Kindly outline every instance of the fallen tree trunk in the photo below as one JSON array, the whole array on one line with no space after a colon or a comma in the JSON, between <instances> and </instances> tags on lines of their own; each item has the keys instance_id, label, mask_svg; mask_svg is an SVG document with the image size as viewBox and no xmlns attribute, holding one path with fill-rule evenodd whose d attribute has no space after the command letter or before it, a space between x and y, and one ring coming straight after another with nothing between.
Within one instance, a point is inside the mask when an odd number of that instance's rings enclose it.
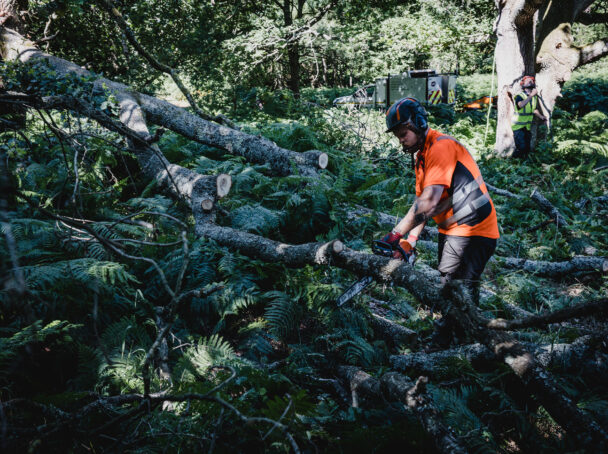
<instances>
[{"instance_id":1,"label":"fallen tree trunk","mask_svg":"<svg viewBox=\"0 0 608 454\"><path fill-rule=\"evenodd\" d=\"M497 319L490 320L486 327L501 330L509 330L532 327L543 327L552 323L556 323L578 317L603 314L604 315L608 313L608 298L600 300L582 303L572 307L566 308L556 311L543 314L536 314L523 318L513 320Z\"/></svg>"},{"instance_id":2,"label":"fallen tree trunk","mask_svg":"<svg viewBox=\"0 0 608 454\"><path fill-rule=\"evenodd\" d=\"M485 367L489 362L497 360L496 356L484 345L476 343L458 347L451 349L428 353L424 352L409 353L402 355L392 355L390 358L391 365L397 370L412 375L417 374L440 378L444 377L450 371L450 364L454 364L454 360L460 359L468 361L476 369Z\"/></svg>"},{"instance_id":3,"label":"fallen tree trunk","mask_svg":"<svg viewBox=\"0 0 608 454\"><path fill-rule=\"evenodd\" d=\"M398 373L386 373L378 380L358 368L351 366L338 366L338 374L349 384L353 398L353 406L359 406L359 394L363 394L368 399L372 401L398 401L405 404L408 409L414 411L426 432L433 442L438 452L446 453L459 453L463 454L467 452L450 427L443 424L436 409L433 405L432 400L425 390L426 378L420 377L416 383Z\"/></svg>"},{"instance_id":4,"label":"fallen tree trunk","mask_svg":"<svg viewBox=\"0 0 608 454\"><path fill-rule=\"evenodd\" d=\"M138 106L130 96L124 96L119 99L123 109L120 115L125 117L122 122L115 121L103 112L95 108L85 101L69 96L58 96L40 97L25 95L17 93L7 93L0 98L3 102L19 102L30 107L42 109L60 109L72 111L97 121L102 126L126 137L137 158L143 173L149 178L154 180L174 197L180 199L184 199L191 205L195 219L199 222L203 222L209 219L208 215L212 210L216 200L225 196L229 193L232 181L230 175L205 176L178 165L172 164L166 159L156 144L150 142L150 136L143 115Z\"/></svg>"},{"instance_id":5,"label":"fallen tree trunk","mask_svg":"<svg viewBox=\"0 0 608 454\"><path fill-rule=\"evenodd\" d=\"M535 188L531 193L530 197L540 208L540 209L552 219L555 219L556 224L558 228L561 226L568 228L569 225L565 218L554 205L553 205Z\"/></svg>"},{"instance_id":6,"label":"fallen tree trunk","mask_svg":"<svg viewBox=\"0 0 608 454\"><path fill-rule=\"evenodd\" d=\"M418 336L416 332L390 320L378 314L372 313L372 317L369 319L373 330L378 336L390 341L393 345L398 346L404 344L411 344L415 342Z\"/></svg>"},{"instance_id":7,"label":"fallen tree trunk","mask_svg":"<svg viewBox=\"0 0 608 454\"><path fill-rule=\"evenodd\" d=\"M335 241L326 244L314 243L294 246L273 241L254 235L210 224L199 224L196 228L196 233L214 240L223 245L235 249L248 256L274 263L282 263L293 268L309 264L332 264L360 275L368 275L379 281L392 282L407 289L423 303L429 306L435 305L452 318L472 337L485 345L507 364L521 380L528 392L536 396L551 416L572 436L577 438L585 447L608 446L608 437L601 427L586 414L581 411L557 386L549 375L526 349L510 335L485 328L488 320L481 316L478 308L472 304L472 298L455 282L448 286L447 292L440 292L438 273L422 272L429 267L417 266L417 270L403 261L354 251L345 248L341 242Z\"/></svg>"},{"instance_id":8,"label":"fallen tree trunk","mask_svg":"<svg viewBox=\"0 0 608 454\"><path fill-rule=\"evenodd\" d=\"M231 154L241 156L251 162L269 164L272 170L279 175L289 175L295 170L305 175L314 175L317 169L326 167L328 163L328 155L319 151L299 153L281 148L269 140L213 123L163 100L136 92L122 84L100 77L91 82L94 94L113 94L119 102L121 109L121 121L135 132L145 137L149 136L146 121L165 127L187 138L203 144L218 148ZM60 76L75 74L82 77L93 77L90 72L69 61L49 55L36 48L34 44L13 30L2 28L0 32L2 58L6 61L19 61L23 62L44 61Z\"/></svg>"},{"instance_id":9,"label":"fallen tree trunk","mask_svg":"<svg viewBox=\"0 0 608 454\"><path fill-rule=\"evenodd\" d=\"M608 273L608 258L604 257L574 256L571 260L560 262L537 261L519 258L507 257L497 257L496 260L499 260L503 266L508 269L518 269L533 273L538 276L547 277L562 277L577 272L593 272Z\"/></svg>"},{"instance_id":10,"label":"fallen tree trunk","mask_svg":"<svg viewBox=\"0 0 608 454\"><path fill-rule=\"evenodd\" d=\"M584 336L569 344L556 344L540 345L529 343L525 344L542 367L561 372L580 374L587 380L598 382L604 382L603 378L608 374L608 354L599 350L595 345L601 341L599 336ZM467 360L475 369L487 370L491 363L498 360L497 356L483 344L475 343L435 352L419 352L400 355L391 355L390 361L393 368L409 375L424 375L441 379L455 375L460 376L459 370L453 370L457 360Z\"/></svg>"},{"instance_id":11,"label":"fallen tree trunk","mask_svg":"<svg viewBox=\"0 0 608 454\"><path fill-rule=\"evenodd\" d=\"M509 334L492 330L486 328L488 320L481 316L477 307L472 303L473 299L469 289L457 281L452 281L446 287L444 293L458 309L450 311L449 305L445 311L469 335L486 346L503 361L507 364L520 379L528 393L535 396L555 421L567 431L570 436L574 437L587 449L608 448L608 435L590 416L582 412L572 400L558 386L550 375L535 359L528 349Z\"/></svg>"}]
</instances>

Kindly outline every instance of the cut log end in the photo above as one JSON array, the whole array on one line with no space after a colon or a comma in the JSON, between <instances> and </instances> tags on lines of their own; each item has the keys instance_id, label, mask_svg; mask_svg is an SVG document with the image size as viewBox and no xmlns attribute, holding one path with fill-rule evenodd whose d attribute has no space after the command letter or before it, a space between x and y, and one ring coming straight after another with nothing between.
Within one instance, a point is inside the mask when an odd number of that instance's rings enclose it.
<instances>
[{"instance_id":1,"label":"cut log end","mask_svg":"<svg viewBox=\"0 0 608 454\"><path fill-rule=\"evenodd\" d=\"M214 203L215 202L211 199L205 199L201 201L201 206L204 212L209 212L213 209Z\"/></svg>"},{"instance_id":2,"label":"cut log end","mask_svg":"<svg viewBox=\"0 0 608 454\"><path fill-rule=\"evenodd\" d=\"M327 153L321 153L318 158L318 165L320 169L324 169L327 167L329 158L328 157Z\"/></svg>"},{"instance_id":3,"label":"cut log end","mask_svg":"<svg viewBox=\"0 0 608 454\"><path fill-rule=\"evenodd\" d=\"M341 241L337 240L333 242L333 250L335 253L339 253L343 251L344 251L345 247L343 243Z\"/></svg>"},{"instance_id":4,"label":"cut log end","mask_svg":"<svg viewBox=\"0 0 608 454\"><path fill-rule=\"evenodd\" d=\"M231 176L227 174L218 175L216 184L217 186L217 197L222 198L226 196L229 192L231 187L232 182L231 180Z\"/></svg>"}]
</instances>

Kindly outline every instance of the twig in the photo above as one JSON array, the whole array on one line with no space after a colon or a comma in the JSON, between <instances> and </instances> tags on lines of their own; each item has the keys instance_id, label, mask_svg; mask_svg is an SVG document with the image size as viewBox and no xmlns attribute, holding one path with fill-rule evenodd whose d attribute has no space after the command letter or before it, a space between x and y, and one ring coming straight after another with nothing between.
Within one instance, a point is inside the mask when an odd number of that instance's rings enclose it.
<instances>
[{"instance_id":1,"label":"twig","mask_svg":"<svg viewBox=\"0 0 608 454\"><path fill-rule=\"evenodd\" d=\"M37 46L42 43L47 42L53 39L58 36L59 33L58 32L50 36L41 38L35 41L34 44L35 45Z\"/></svg>"},{"instance_id":2,"label":"twig","mask_svg":"<svg viewBox=\"0 0 608 454\"><path fill-rule=\"evenodd\" d=\"M124 252L119 249L119 245L115 244L113 240L108 239L101 236L93 229L84 223L75 221L71 218L57 215L45 209L21 192L18 192L18 196L22 198L31 206L47 216L57 220L65 222L70 225L76 225L97 239L101 244L122 257L133 260L141 260L153 266L159 275L162 284L165 290L173 299L174 295L173 291L169 285L164 273L155 260L145 257L133 256Z\"/></svg>"},{"instance_id":3,"label":"twig","mask_svg":"<svg viewBox=\"0 0 608 454\"><path fill-rule=\"evenodd\" d=\"M543 228L555 222L555 219L548 219L526 230L526 232L531 233L535 231Z\"/></svg>"},{"instance_id":4,"label":"twig","mask_svg":"<svg viewBox=\"0 0 608 454\"><path fill-rule=\"evenodd\" d=\"M289 399L288 405L286 407L282 414L276 422L262 438L262 440L265 440L274 430L277 426L283 419L289 411L293 403L293 401L290 395L286 393L286 395Z\"/></svg>"},{"instance_id":5,"label":"twig","mask_svg":"<svg viewBox=\"0 0 608 454\"><path fill-rule=\"evenodd\" d=\"M212 435L209 449L208 454L212 454L214 450L217 437L217 433L219 429L220 429L223 421L224 412L224 408L222 408L220 412L220 414L216 423L216 427Z\"/></svg>"},{"instance_id":6,"label":"twig","mask_svg":"<svg viewBox=\"0 0 608 454\"><path fill-rule=\"evenodd\" d=\"M179 244L183 241L180 240L168 243L149 242L149 241L138 240L126 238L116 238L118 239L113 239L113 241L118 242L127 242L131 243L151 246L166 247L174 246Z\"/></svg>"}]
</instances>

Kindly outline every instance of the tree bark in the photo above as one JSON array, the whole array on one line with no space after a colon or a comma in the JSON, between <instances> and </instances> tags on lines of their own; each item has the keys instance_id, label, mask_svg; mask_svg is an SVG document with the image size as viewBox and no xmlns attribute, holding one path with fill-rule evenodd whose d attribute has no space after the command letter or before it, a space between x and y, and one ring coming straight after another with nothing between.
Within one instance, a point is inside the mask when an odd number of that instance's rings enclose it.
<instances>
[{"instance_id":1,"label":"tree bark","mask_svg":"<svg viewBox=\"0 0 608 454\"><path fill-rule=\"evenodd\" d=\"M125 85L102 78L98 78L93 83L93 88L97 93L114 94L119 103L121 121L136 133L145 137L149 135L146 121L162 126L197 142L218 148L232 154L240 156L251 162L263 164L270 164L272 171L279 175L288 175L295 171L307 176L315 176L317 169L326 167L328 162L327 154L315 150L302 153L298 153L281 148L269 140L261 137L255 136L207 121L185 110L160 99L133 91ZM1 46L0 53L5 61L19 60L23 62L38 60L45 60L61 77L71 73L91 77L91 73L68 61L43 53L30 42L16 32L3 27L0 32Z\"/></svg>"},{"instance_id":2,"label":"tree bark","mask_svg":"<svg viewBox=\"0 0 608 454\"><path fill-rule=\"evenodd\" d=\"M498 10L498 18L495 25L497 40L495 54L498 92L497 111L497 124L495 150L499 155L505 155L514 149L514 141L511 126L511 119L514 112L513 104L506 92L519 90L519 82L524 75L533 74L534 66L534 20L535 6L542 1L520 0L497 1Z\"/></svg>"},{"instance_id":3,"label":"tree bark","mask_svg":"<svg viewBox=\"0 0 608 454\"><path fill-rule=\"evenodd\" d=\"M545 368L561 372L580 374L586 380L606 386L605 382L601 383L608 372L608 355L606 351L608 345L603 346L604 352L596 345L601 342L601 332L596 337L586 336L580 338L570 344L553 344L541 345L526 343L526 347L533 353L539 365ZM483 344L477 343L461 346L446 350L428 353L424 352L409 353L404 355L391 355L390 361L393 368L409 375L423 375L440 379L444 379L460 375L460 371L455 371L453 365L456 360L466 360L477 370L487 370L493 366L492 362L499 360L494 353Z\"/></svg>"},{"instance_id":4,"label":"tree bark","mask_svg":"<svg viewBox=\"0 0 608 454\"><path fill-rule=\"evenodd\" d=\"M551 115L564 83L570 79L574 70L578 67L596 60L608 54L607 40L601 40L595 43L584 46L575 46L572 31L572 25L578 18L581 13L592 4L595 0L563 0L558 3L552 2L547 2L539 9L539 30L537 42L537 55L536 59L537 79L542 105L546 112Z\"/></svg>"},{"instance_id":5,"label":"tree bark","mask_svg":"<svg viewBox=\"0 0 608 454\"><path fill-rule=\"evenodd\" d=\"M390 320L378 314L372 313L372 316L370 320L372 328L377 335L387 340L395 346L399 346L403 344L410 344L416 341L418 335L416 332Z\"/></svg>"},{"instance_id":6,"label":"tree bark","mask_svg":"<svg viewBox=\"0 0 608 454\"><path fill-rule=\"evenodd\" d=\"M415 384L408 378L400 374L392 372L386 373L378 380L356 367L350 366L338 366L338 374L349 384L353 398L353 406L359 407L360 395L373 403L388 401L398 401L404 403L406 407L415 413L429 437L433 442L438 452L454 454L463 454L468 452L459 440L450 427L443 424L437 411L425 389L426 378L420 377Z\"/></svg>"},{"instance_id":7,"label":"tree bark","mask_svg":"<svg viewBox=\"0 0 608 454\"><path fill-rule=\"evenodd\" d=\"M538 276L556 278L565 276L577 272L593 272L608 273L608 258L604 257L575 256L570 261L557 262L537 261L511 257L496 258L508 269L520 269L534 274Z\"/></svg>"},{"instance_id":8,"label":"tree bark","mask_svg":"<svg viewBox=\"0 0 608 454\"><path fill-rule=\"evenodd\" d=\"M499 13L496 25L497 42L496 49L496 65L499 91L498 106L498 116L495 151L503 156L514 148L513 136L511 128L511 116L514 110L512 103L506 95L507 90L512 89L519 90L518 83L524 75L536 75L537 86L539 94L539 106L546 117L550 118L564 83L570 79L573 71L580 66L594 61L608 55L608 38L582 46L575 45L572 33L572 25L580 16L584 21L589 19L594 15L582 14L595 0L564 0L559 2L543 0L496 0ZM535 141L536 125L532 125L533 145Z\"/></svg>"}]
</instances>

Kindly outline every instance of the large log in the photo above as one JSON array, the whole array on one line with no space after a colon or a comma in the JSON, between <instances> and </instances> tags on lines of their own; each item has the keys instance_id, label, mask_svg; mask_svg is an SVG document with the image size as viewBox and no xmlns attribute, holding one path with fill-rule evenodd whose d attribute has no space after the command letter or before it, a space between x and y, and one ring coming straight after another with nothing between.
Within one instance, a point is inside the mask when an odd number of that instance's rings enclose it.
<instances>
[{"instance_id":1,"label":"large log","mask_svg":"<svg viewBox=\"0 0 608 454\"><path fill-rule=\"evenodd\" d=\"M512 369L529 393L536 396L548 412L565 430L585 447L608 446L608 437L604 430L589 416L579 409L559 388L549 374L535 360L532 354L527 351L524 346L508 334L486 328L488 321L472 303L471 295L455 281L443 293L439 286L438 275L422 265L414 268L402 261L350 250L337 241L324 244L314 243L295 246L281 243L250 234L210 224L197 225L196 233L214 240L223 245L239 251L246 255L266 261L296 267L308 264L332 264L360 275L368 275L379 281L392 282L407 289L424 304L437 307L445 314L449 314L472 338L485 345Z\"/></svg>"},{"instance_id":2,"label":"large log","mask_svg":"<svg viewBox=\"0 0 608 454\"><path fill-rule=\"evenodd\" d=\"M295 170L305 175L314 175L317 169L326 167L328 163L328 155L319 151L299 153L279 147L268 139L244 133L240 131L208 121L168 102L155 97L136 92L127 86L99 76L92 83L93 92L99 94L114 95L121 106L121 120L136 132L145 136L148 132L145 120L167 128L197 142L218 148L228 153L241 156L251 162L269 164L272 170L279 175L289 175ZM59 76L76 75L93 78L93 74L73 63L47 54L41 51L31 42L13 30L2 28L0 32L0 54L5 61L45 61Z\"/></svg>"}]
</instances>

